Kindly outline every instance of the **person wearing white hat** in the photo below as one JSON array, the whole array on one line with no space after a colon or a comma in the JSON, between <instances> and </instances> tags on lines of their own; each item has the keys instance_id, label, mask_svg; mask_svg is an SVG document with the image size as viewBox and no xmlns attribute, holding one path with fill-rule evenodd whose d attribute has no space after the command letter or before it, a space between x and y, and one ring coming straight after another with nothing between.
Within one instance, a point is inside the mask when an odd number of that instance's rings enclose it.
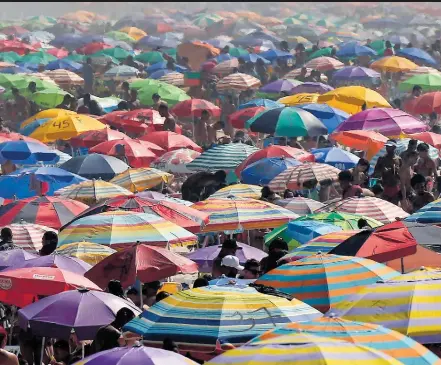
<instances>
[{"instance_id":1,"label":"person wearing white hat","mask_svg":"<svg viewBox=\"0 0 441 365\"><path fill-rule=\"evenodd\" d=\"M238 274L238 272L243 270L244 268L245 267L241 266L238 257L231 255L227 255L222 259L221 264L221 273L227 277L232 278L236 278Z\"/></svg>"}]
</instances>

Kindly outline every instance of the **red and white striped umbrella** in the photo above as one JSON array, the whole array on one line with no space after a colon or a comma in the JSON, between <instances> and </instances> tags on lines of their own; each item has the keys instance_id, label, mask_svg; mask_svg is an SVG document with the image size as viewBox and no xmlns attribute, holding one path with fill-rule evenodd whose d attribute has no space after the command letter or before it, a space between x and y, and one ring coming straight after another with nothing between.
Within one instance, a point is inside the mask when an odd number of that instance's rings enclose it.
<instances>
[{"instance_id":1,"label":"red and white striped umbrella","mask_svg":"<svg viewBox=\"0 0 441 365\"><path fill-rule=\"evenodd\" d=\"M40 80L49 82L54 84L55 85L56 85L55 81L46 73L32 73L32 77L34 77L40 79Z\"/></svg>"},{"instance_id":2,"label":"red and white striped umbrella","mask_svg":"<svg viewBox=\"0 0 441 365\"><path fill-rule=\"evenodd\" d=\"M218 91L227 91L231 90L238 91L242 91L250 89L255 89L260 88L261 84L260 80L252 76L246 74L240 73L235 73L221 79L217 84L216 87Z\"/></svg>"},{"instance_id":3,"label":"red and white striped umbrella","mask_svg":"<svg viewBox=\"0 0 441 365\"><path fill-rule=\"evenodd\" d=\"M233 72L235 68L237 68L240 66L237 58L232 58L234 59L227 60L219 63L219 64L212 68L211 72L220 75L227 75Z\"/></svg>"},{"instance_id":4,"label":"red and white striped umbrella","mask_svg":"<svg viewBox=\"0 0 441 365\"><path fill-rule=\"evenodd\" d=\"M45 232L50 231L57 232L57 231L49 227L41 225L28 223L24 222L19 223L11 224L7 226L12 230L13 238L13 242L15 246L28 252L33 253L38 253L42 246L42 238Z\"/></svg>"},{"instance_id":5,"label":"red and white striped umbrella","mask_svg":"<svg viewBox=\"0 0 441 365\"><path fill-rule=\"evenodd\" d=\"M283 78L286 79L296 79L301 73L302 68L297 68L287 73ZM305 77L309 77L310 75L313 70L312 68L306 68L307 71ZM327 75L326 77L323 73L321 76L321 81L327 82L328 80Z\"/></svg>"},{"instance_id":6,"label":"red and white striped umbrella","mask_svg":"<svg viewBox=\"0 0 441 365\"><path fill-rule=\"evenodd\" d=\"M73 72L63 69L59 69L57 70L49 71L45 71L45 75L46 74L57 84L61 87L69 87L73 85L83 85L85 80Z\"/></svg>"},{"instance_id":7,"label":"red and white striped umbrella","mask_svg":"<svg viewBox=\"0 0 441 365\"><path fill-rule=\"evenodd\" d=\"M340 170L330 165L319 163L309 163L305 162L304 164L288 168L277 176L268 184L269 188L277 192L282 192L286 189L297 190L305 188L303 184L315 181L319 182L326 180L336 181Z\"/></svg>"},{"instance_id":8,"label":"red and white striped umbrella","mask_svg":"<svg viewBox=\"0 0 441 365\"><path fill-rule=\"evenodd\" d=\"M344 67L343 63L333 58L322 56L324 57L319 57L311 60L306 63L305 67L309 68L323 72L331 70L338 69Z\"/></svg>"},{"instance_id":9,"label":"red and white striped umbrella","mask_svg":"<svg viewBox=\"0 0 441 365\"><path fill-rule=\"evenodd\" d=\"M399 207L385 200L374 197L351 197L346 199L331 203L320 209L317 211L335 211L356 214L360 214L377 220L385 224L387 223L394 222L398 218L406 218L409 214Z\"/></svg>"},{"instance_id":10,"label":"red and white striped umbrella","mask_svg":"<svg viewBox=\"0 0 441 365\"><path fill-rule=\"evenodd\" d=\"M188 149L182 148L184 149L180 149L167 152L153 161L150 166L166 172L181 174L191 173L194 171L191 171L186 168L186 164L192 161L201 154L199 152Z\"/></svg>"},{"instance_id":11,"label":"red and white striped umbrella","mask_svg":"<svg viewBox=\"0 0 441 365\"><path fill-rule=\"evenodd\" d=\"M184 86L184 74L182 73L176 72L172 72L170 73L160 77L159 80L168 84L173 85L179 87Z\"/></svg>"}]
</instances>

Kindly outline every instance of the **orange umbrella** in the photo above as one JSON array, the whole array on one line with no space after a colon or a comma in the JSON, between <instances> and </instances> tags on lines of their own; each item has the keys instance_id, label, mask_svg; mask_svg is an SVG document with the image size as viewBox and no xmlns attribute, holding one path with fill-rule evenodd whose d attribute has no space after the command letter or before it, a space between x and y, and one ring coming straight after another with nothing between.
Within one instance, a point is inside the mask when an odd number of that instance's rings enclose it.
<instances>
[{"instance_id":1,"label":"orange umbrella","mask_svg":"<svg viewBox=\"0 0 441 365\"><path fill-rule=\"evenodd\" d=\"M226 11L225 11L219 10L221 11L217 11L214 13L220 16L225 18L236 19L238 18L238 15L232 12Z\"/></svg>"},{"instance_id":2,"label":"orange umbrella","mask_svg":"<svg viewBox=\"0 0 441 365\"><path fill-rule=\"evenodd\" d=\"M271 26L283 24L283 23L280 19L273 17L262 17L259 19L259 23L266 26Z\"/></svg>"},{"instance_id":3,"label":"orange umbrella","mask_svg":"<svg viewBox=\"0 0 441 365\"><path fill-rule=\"evenodd\" d=\"M250 20L255 20L255 21L260 19L261 17L260 15L254 12L250 11L239 11L235 13L241 17L246 18Z\"/></svg>"},{"instance_id":4,"label":"orange umbrella","mask_svg":"<svg viewBox=\"0 0 441 365\"><path fill-rule=\"evenodd\" d=\"M388 57L385 57L379 60L372 63L370 67L375 70L385 72L405 72L413 70L419 67L418 65L411 61L405 58L397 56L392 56Z\"/></svg>"},{"instance_id":5,"label":"orange umbrella","mask_svg":"<svg viewBox=\"0 0 441 365\"><path fill-rule=\"evenodd\" d=\"M374 131L364 130L354 130L352 131L347 131L339 132L331 134L330 138L343 145L349 147L354 148L365 151L367 159L370 160L373 156L377 154L384 145L388 139L388 138L379 133Z\"/></svg>"},{"instance_id":6,"label":"orange umbrella","mask_svg":"<svg viewBox=\"0 0 441 365\"><path fill-rule=\"evenodd\" d=\"M209 58L214 57L220 54L220 50L214 47L209 44L197 41L192 42L180 44L177 48L177 52L180 57L186 57L189 59L189 63L190 67L194 70L199 70L202 64Z\"/></svg>"},{"instance_id":7,"label":"orange umbrella","mask_svg":"<svg viewBox=\"0 0 441 365\"><path fill-rule=\"evenodd\" d=\"M148 35L147 34L147 33L140 29L135 27L126 27L122 28L118 31L125 33L134 39L138 41L140 39Z\"/></svg>"},{"instance_id":8,"label":"orange umbrella","mask_svg":"<svg viewBox=\"0 0 441 365\"><path fill-rule=\"evenodd\" d=\"M431 132L422 132L420 133L410 134L409 137L417 140L422 141L438 149L441 149L441 135Z\"/></svg>"}]
</instances>

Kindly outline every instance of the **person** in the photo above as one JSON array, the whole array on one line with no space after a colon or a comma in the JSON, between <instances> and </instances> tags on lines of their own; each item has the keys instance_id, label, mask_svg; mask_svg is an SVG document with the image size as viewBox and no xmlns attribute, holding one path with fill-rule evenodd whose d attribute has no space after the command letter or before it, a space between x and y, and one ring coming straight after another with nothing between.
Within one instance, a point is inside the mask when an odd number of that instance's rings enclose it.
<instances>
[{"instance_id":1,"label":"person","mask_svg":"<svg viewBox=\"0 0 441 365\"><path fill-rule=\"evenodd\" d=\"M376 183L372 188L371 190L374 195L374 197L382 199L383 195L384 189L382 185L378 183Z\"/></svg>"},{"instance_id":2,"label":"person","mask_svg":"<svg viewBox=\"0 0 441 365\"><path fill-rule=\"evenodd\" d=\"M63 98L63 100L60 104L56 106L56 108L61 109L70 110L71 101L71 97L70 94L65 94Z\"/></svg>"},{"instance_id":3,"label":"person","mask_svg":"<svg viewBox=\"0 0 441 365\"><path fill-rule=\"evenodd\" d=\"M402 162L401 158L395 154L397 145L396 140L390 139L385 143L386 149L386 155L382 156L378 159L377 163L374 169L373 177L377 178L381 178L381 181L384 188L383 197L386 200L395 204L398 204L399 200L398 192L400 191L400 185L398 172Z\"/></svg>"},{"instance_id":4,"label":"person","mask_svg":"<svg viewBox=\"0 0 441 365\"><path fill-rule=\"evenodd\" d=\"M152 96L153 105L152 107L153 109L158 111L159 110L159 106L163 104L168 105L165 101L162 100L159 94L155 93Z\"/></svg>"},{"instance_id":5,"label":"person","mask_svg":"<svg viewBox=\"0 0 441 365\"><path fill-rule=\"evenodd\" d=\"M368 175L370 167L369 161L363 158L360 158L355 167L348 170L352 173L353 179L353 184L358 185L362 188L368 188L369 186L369 175Z\"/></svg>"},{"instance_id":6,"label":"person","mask_svg":"<svg viewBox=\"0 0 441 365\"><path fill-rule=\"evenodd\" d=\"M138 67L137 63L135 62L133 57L132 55L128 55L126 59L124 63L125 63L125 65L136 68Z\"/></svg>"},{"instance_id":7,"label":"person","mask_svg":"<svg viewBox=\"0 0 441 365\"><path fill-rule=\"evenodd\" d=\"M235 256L237 251L242 249L239 245L238 247L236 240L232 239L226 239L220 247L222 247L221 248L218 255L213 261L212 268L212 272L211 274L213 278L217 278L221 276L222 275L221 268L222 259L226 256Z\"/></svg>"},{"instance_id":8,"label":"person","mask_svg":"<svg viewBox=\"0 0 441 365\"><path fill-rule=\"evenodd\" d=\"M308 71L306 67L302 67L300 71L300 74L295 78L300 81L305 82L307 81L307 75Z\"/></svg>"},{"instance_id":9,"label":"person","mask_svg":"<svg viewBox=\"0 0 441 365\"><path fill-rule=\"evenodd\" d=\"M201 287L204 287L209 285L209 281L204 277L200 277L195 280L193 284L193 289Z\"/></svg>"},{"instance_id":10,"label":"person","mask_svg":"<svg viewBox=\"0 0 441 365\"><path fill-rule=\"evenodd\" d=\"M1 241L0 242L0 251L10 250L14 247L13 242L13 235L12 231L9 227L5 227L1 229L0 234Z\"/></svg>"},{"instance_id":11,"label":"person","mask_svg":"<svg viewBox=\"0 0 441 365\"><path fill-rule=\"evenodd\" d=\"M227 95L225 100L222 105L222 111L221 120L222 120L226 121L224 131L225 134L230 136L231 138L234 134L234 129L229 120L229 116L235 112L236 111L236 107L233 100L233 96L231 95Z\"/></svg>"},{"instance_id":12,"label":"person","mask_svg":"<svg viewBox=\"0 0 441 365\"><path fill-rule=\"evenodd\" d=\"M77 113L82 114L89 114L89 105L91 100L91 96L90 93L87 93L83 95L83 105L82 105L77 109Z\"/></svg>"},{"instance_id":13,"label":"person","mask_svg":"<svg viewBox=\"0 0 441 365\"><path fill-rule=\"evenodd\" d=\"M148 283L144 283L142 292L143 294L143 304L149 307L155 304L156 302L156 296L158 292L162 285L159 281L153 281Z\"/></svg>"},{"instance_id":14,"label":"person","mask_svg":"<svg viewBox=\"0 0 441 365\"><path fill-rule=\"evenodd\" d=\"M385 44L384 57L393 56L394 54L394 50L390 41L386 41Z\"/></svg>"},{"instance_id":15,"label":"person","mask_svg":"<svg viewBox=\"0 0 441 365\"><path fill-rule=\"evenodd\" d=\"M294 198L294 194L292 190L288 189L285 189L283 196L283 199L289 199Z\"/></svg>"},{"instance_id":16,"label":"person","mask_svg":"<svg viewBox=\"0 0 441 365\"><path fill-rule=\"evenodd\" d=\"M109 293L126 300L129 299L124 295L124 291L123 289L120 281L118 280L110 280L107 287L106 291Z\"/></svg>"},{"instance_id":17,"label":"person","mask_svg":"<svg viewBox=\"0 0 441 365\"><path fill-rule=\"evenodd\" d=\"M30 111L30 105L26 98L22 95L21 95L19 90L17 88L13 87L11 90L14 98L15 106L17 113L17 118L22 120L26 119L29 115Z\"/></svg>"},{"instance_id":18,"label":"person","mask_svg":"<svg viewBox=\"0 0 441 365\"><path fill-rule=\"evenodd\" d=\"M165 350L177 353L179 353L179 349L176 343L169 338L168 337L163 340L163 344L162 348Z\"/></svg>"},{"instance_id":19,"label":"person","mask_svg":"<svg viewBox=\"0 0 441 365\"><path fill-rule=\"evenodd\" d=\"M31 116L36 114L39 112L39 108L37 104L33 101L32 100L28 100L30 109L29 111ZM37 92L37 87L36 82L32 81L28 84L28 90L31 95Z\"/></svg>"},{"instance_id":20,"label":"person","mask_svg":"<svg viewBox=\"0 0 441 365\"><path fill-rule=\"evenodd\" d=\"M127 101L130 99L130 84L126 81L124 81L121 85L121 92L119 95L120 99Z\"/></svg>"},{"instance_id":21,"label":"person","mask_svg":"<svg viewBox=\"0 0 441 365\"><path fill-rule=\"evenodd\" d=\"M40 256L45 256L50 255L56 250L58 243L58 234L52 231L46 231L43 236L42 239L42 247L39 252Z\"/></svg>"},{"instance_id":22,"label":"person","mask_svg":"<svg viewBox=\"0 0 441 365\"><path fill-rule=\"evenodd\" d=\"M158 293L157 294L155 298L155 303L157 303L164 299L165 299L170 296L172 295L168 292L166 291L162 291Z\"/></svg>"},{"instance_id":23,"label":"person","mask_svg":"<svg viewBox=\"0 0 441 365\"><path fill-rule=\"evenodd\" d=\"M413 208L413 212L417 211L426 205L434 201L435 199L432 193L427 190L427 180L423 175L419 174L415 174L411 180L411 184L412 188L415 192L415 194L412 198L411 201Z\"/></svg>"},{"instance_id":24,"label":"person","mask_svg":"<svg viewBox=\"0 0 441 365\"><path fill-rule=\"evenodd\" d=\"M268 256L263 258L260 262L260 268L262 273L266 273L270 271L278 266L278 262L281 258L287 254L288 250L288 244L281 238L277 236L270 244L268 248Z\"/></svg>"},{"instance_id":25,"label":"person","mask_svg":"<svg viewBox=\"0 0 441 365\"><path fill-rule=\"evenodd\" d=\"M410 139L408 143L408 145L407 149L400 154L400 157L403 161L407 154L417 151L418 140L414 139Z\"/></svg>"},{"instance_id":26,"label":"person","mask_svg":"<svg viewBox=\"0 0 441 365\"><path fill-rule=\"evenodd\" d=\"M368 230L372 229L372 228L369 224L367 220L363 218L361 218L357 221L357 225L358 229L368 229Z\"/></svg>"},{"instance_id":27,"label":"person","mask_svg":"<svg viewBox=\"0 0 441 365\"><path fill-rule=\"evenodd\" d=\"M342 199L345 199L351 197L358 196L362 196L363 192L362 188L358 185L354 185L353 182L353 177L350 171L348 170L343 170L345 171L341 171L338 175L338 181L342 190Z\"/></svg>"},{"instance_id":28,"label":"person","mask_svg":"<svg viewBox=\"0 0 441 365\"><path fill-rule=\"evenodd\" d=\"M278 199L280 199L280 197L267 186L264 186L261 190L261 196L259 200L260 200L272 203Z\"/></svg>"},{"instance_id":29,"label":"person","mask_svg":"<svg viewBox=\"0 0 441 365\"><path fill-rule=\"evenodd\" d=\"M436 124L432 127L431 132L437 134L441 134L441 126L440 124Z\"/></svg>"},{"instance_id":30,"label":"person","mask_svg":"<svg viewBox=\"0 0 441 365\"><path fill-rule=\"evenodd\" d=\"M436 112L433 112L429 114L429 125L431 128L437 124L438 122L438 116Z\"/></svg>"},{"instance_id":31,"label":"person","mask_svg":"<svg viewBox=\"0 0 441 365\"><path fill-rule=\"evenodd\" d=\"M0 327L0 364L3 365L19 365L19 363L18 359L16 355L6 350L5 349L6 346L8 342L8 335L6 330L2 327Z\"/></svg>"},{"instance_id":32,"label":"person","mask_svg":"<svg viewBox=\"0 0 441 365\"><path fill-rule=\"evenodd\" d=\"M135 288L133 287L129 289L126 294L128 299L132 301L136 306L140 307L140 296L138 290Z\"/></svg>"},{"instance_id":33,"label":"person","mask_svg":"<svg viewBox=\"0 0 441 365\"><path fill-rule=\"evenodd\" d=\"M193 202L197 202L206 198L211 194L226 186L226 174L224 170L220 170L213 173L203 171L190 175L184 182L181 187L182 199L187 200Z\"/></svg>"},{"instance_id":34,"label":"person","mask_svg":"<svg viewBox=\"0 0 441 365\"><path fill-rule=\"evenodd\" d=\"M97 116L101 116L105 114L104 110L103 109L96 100L90 100L89 105L89 114Z\"/></svg>"},{"instance_id":35,"label":"person","mask_svg":"<svg viewBox=\"0 0 441 365\"><path fill-rule=\"evenodd\" d=\"M410 113L411 114L413 108L412 107L412 102L420 96L421 96L422 92L422 87L418 85L414 85L410 96L406 98L404 98L403 106L404 110Z\"/></svg>"},{"instance_id":36,"label":"person","mask_svg":"<svg viewBox=\"0 0 441 365\"><path fill-rule=\"evenodd\" d=\"M257 279L260 275L260 262L255 259L250 259L246 261L244 265L244 270L243 268L242 273L239 278L242 279Z\"/></svg>"},{"instance_id":37,"label":"person","mask_svg":"<svg viewBox=\"0 0 441 365\"><path fill-rule=\"evenodd\" d=\"M131 89L130 92L130 98L128 101L130 111L131 110L141 109L141 104L138 98L138 91L135 89Z\"/></svg>"},{"instance_id":38,"label":"person","mask_svg":"<svg viewBox=\"0 0 441 365\"><path fill-rule=\"evenodd\" d=\"M116 154L117 155L113 156L119 159L128 165L130 165L128 158L126 155L125 149L125 145L123 144L119 144L115 145L115 150Z\"/></svg>"},{"instance_id":39,"label":"person","mask_svg":"<svg viewBox=\"0 0 441 365\"><path fill-rule=\"evenodd\" d=\"M48 356L50 365L70 365L71 361L70 350L68 341L64 340L58 340L51 346L46 347L46 355Z\"/></svg>"},{"instance_id":40,"label":"person","mask_svg":"<svg viewBox=\"0 0 441 365\"><path fill-rule=\"evenodd\" d=\"M423 175L427 180L427 188L430 193L434 186L435 179L437 176L437 168L434 160L430 158L429 153L429 145L425 143L420 143L417 147L417 151L419 155L419 158L416 165L414 169L416 173Z\"/></svg>"},{"instance_id":41,"label":"person","mask_svg":"<svg viewBox=\"0 0 441 365\"><path fill-rule=\"evenodd\" d=\"M93 92L94 78L94 71L92 65L92 58L88 57L85 64L83 65L82 70L82 74L84 81L84 91L87 93L91 93Z\"/></svg>"},{"instance_id":42,"label":"person","mask_svg":"<svg viewBox=\"0 0 441 365\"><path fill-rule=\"evenodd\" d=\"M412 188L410 182L414 173L414 166L417 161L418 157L418 151L411 151L406 154L402 160L402 164L399 171L400 181L400 193L401 207L406 211L411 211L412 209L409 198L411 197L412 193Z\"/></svg>"},{"instance_id":43,"label":"person","mask_svg":"<svg viewBox=\"0 0 441 365\"><path fill-rule=\"evenodd\" d=\"M241 266L238 257L237 257L233 255L227 255L222 259L220 268L221 276L224 276L228 278L236 278L238 274L238 272L243 270L244 268L245 267Z\"/></svg>"},{"instance_id":44,"label":"person","mask_svg":"<svg viewBox=\"0 0 441 365\"><path fill-rule=\"evenodd\" d=\"M120 111L129 111L129 105L127 101L123 100L119 102L117 106L117 110Z\"/></svg>"},{"instance_id":45,"label":"person","mask_svg":"<svg viewBox=\"0 0 441 365\"><path fill-rule=\"evenodd\" d=\"M161 117L165 118L164 120L163 129L164 131L168 131L175 132L176 128L176 122L175 118L171 114L167 105L163 103L161 103L160 105L159 103L158 111Z\"/></svg>"},{"instance_id":46,"label":"person","mask_svg":"<svg viewBox=\"0 0 441 365\"><path fill-rule=\"evenodd\" d=\"M302 44L304 43L298 43L295 48L295 68L298 68L303 67L306 61L306 50L304 45Z\"/></svg>"}]
</instances>

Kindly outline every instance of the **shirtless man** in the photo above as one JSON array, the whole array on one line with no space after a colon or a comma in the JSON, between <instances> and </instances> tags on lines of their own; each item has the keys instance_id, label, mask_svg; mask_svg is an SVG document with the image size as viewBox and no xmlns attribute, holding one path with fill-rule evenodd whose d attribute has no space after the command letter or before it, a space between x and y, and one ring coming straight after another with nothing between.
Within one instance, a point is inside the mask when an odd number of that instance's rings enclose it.
<instances>
[{"instance_id":1,"label":"shirtless man","mask_svg":"<svg viewBox=\"0 0 441 365\"><path fill-rule=\"evenodd\" d=\"M429 157L429 148L428 144L424 143L420 143L417 148L417 151L419 155L419 158L414 168L415 172L422 175L426 178L427 182L427 189L430 193L434 187L434 183L437 176L437 170L436 165L434 160Z\"/></svg>"},{"instance_id":2,"label":"shirtless man","mask_svg":"<svg viewBox=\"0 0 441 365\"><path fill-rule=\"evenodd\" d=\"M0 364L3 365L19 365L19 363L18 359L16 355L5 350L5 347L7 343L7 334L6 330L2 327L0 327L0 342L1 346L0 353Z\"/></svg>"},{"instance_id":3,"label":"shirtless man","mask_svg":"<svg viewBox=\"0 0 441 365\"><path fill-rule=\"evenodd\" d=\"M414 151L410 151L404 155L404 157L402 160L402 165L399 170L400 184L400 193L401 207L406 211L411 211L412 209L410 202L411 195L412 189L411 184L411 180L414 174L414 166L418 158L418 152Z\"/></svg>"},{"instance_id":4,"label":"shirtless man","mask_svg":"<svg viewBox=\"0 0 441 365\"><path fill-rule=\"evenodd\" d=\"M417 211L426 205L434 201L435 200L433 194L427 190L427 183L426 179L423 175L419 174L415 174L411 180L411 185L415 193L412 200L413 208L413 212Z\"/></svg>"}]
</instances>

